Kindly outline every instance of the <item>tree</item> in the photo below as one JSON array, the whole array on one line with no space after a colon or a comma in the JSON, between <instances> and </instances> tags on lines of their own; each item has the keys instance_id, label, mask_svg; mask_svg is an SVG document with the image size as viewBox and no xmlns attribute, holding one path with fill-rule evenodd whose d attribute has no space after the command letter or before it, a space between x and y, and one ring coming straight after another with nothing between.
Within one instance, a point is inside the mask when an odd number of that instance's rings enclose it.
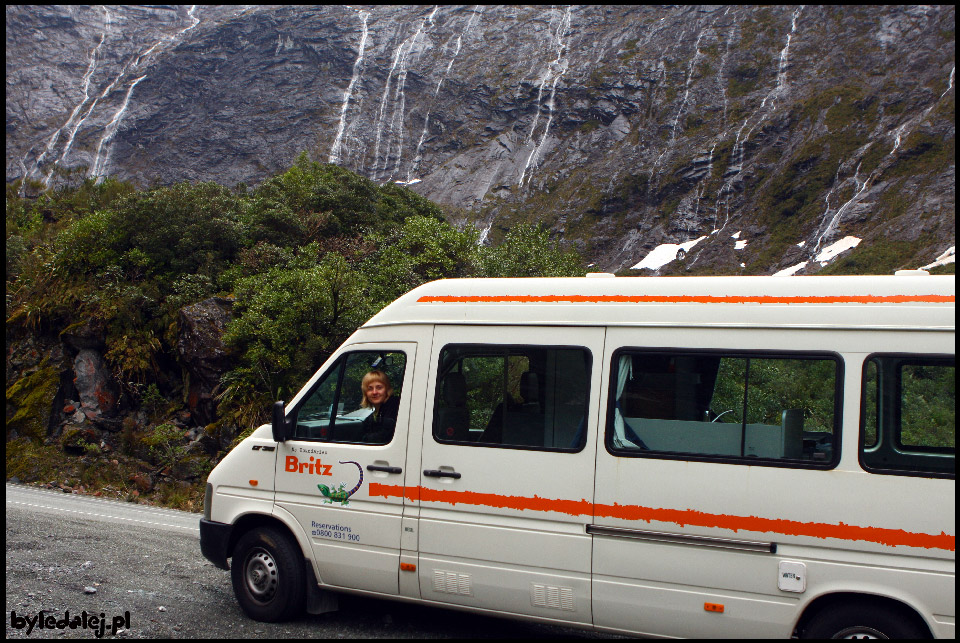
<instances>
[{"instance_id":1,"label":"tree","mask_svg":"<svg viewBox=\"0 0 960 643\"><path fill-rule=\"evenodd\" d=\"M361 276L338 253L328 253L314 264L314 246L307 249L293 263L239 280L236 291L235 318L227 327L223 342L239 352L239 367L225 377L226 392L223 399L228 403L247 407L247 417L254 417L266 411L270 400L291 393L303 384L333 349L375 312L369 303Z\"/></svg>"},{"instance_id":2,"label":"tree","mask_svg":"<svg viewBox=\"0 0 960 643\"><path fill-rule=\"evenodd\" d=\"M473 227L460 232L445 222L428 216L414 215L409 218L398 228L387 231L376 231L370 235L379 250L362 263L362 271L367 277L371 299L382 307L406 292L428 281L444 278L472 277L476 270L478 259L477 232Z\"/></svg>"},{"instance_id":3,"label":"tree","mask_svg":"<svg viewBox=\"0 0 960 643\"><path fill-rule=\"evenodd\" d=\"M557 243L550 240L548 231L537 225L523 223L516 226L507 233L501 245L483 250L480 256L480 273L476 276L495 277L545 277L582 276L585 270L582 260L576 252L564 250Z\"/></svg>"}]
</instances>

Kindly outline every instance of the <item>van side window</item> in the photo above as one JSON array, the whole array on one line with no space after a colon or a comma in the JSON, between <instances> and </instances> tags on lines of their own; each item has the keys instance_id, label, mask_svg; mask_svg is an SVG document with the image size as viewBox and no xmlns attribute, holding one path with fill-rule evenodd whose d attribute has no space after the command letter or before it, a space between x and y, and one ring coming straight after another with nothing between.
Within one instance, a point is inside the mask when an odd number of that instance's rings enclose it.
<instances>
[{"instance_id":1,"label":"van side window","mask_svg":"<svg viewBox=\"0 0 960 643\"><path fill-rule=\"evenodd\" d=\"M579 451L585 445L591 357L585 348L481 345L447 345L441 352L435 399L433 434L437 442L492 447L521 447L537 449Z\"/></svg>"},{"instance_id":2,"label":"van side window","mask_svg":"<svg viewBox=\"0 0 960 643\"><path fill-rule=\"evenodd\" d=\"M367 444L387 444L392 440L397 418L407 356L401 352L371 351L345 353L316 384L296 410L296 424L294 439ZM366 376L368 384L373 381L389 384L390 392L386 399L375 404L367 400L361 387Z\"/></svg>"},{"instance_id":3,"label":"van side window","mask_svg":"<svg viewBox=\"0 0 960 643\"><path fill-rule=\"evenodd\" d=\"M613 357L606 445L613 454L683 459L719 460L755 464L828 467L837 464L839 440L841 361L832 355L781 355L710 352L620 350Z\"/></svg>"},{"instance_id":4,"label":"van side window","mask_svg":"<svg viewBox=\"0 0 960 643\"><path fill-rule=\"evenodd\" d=\"M955 476L955 357L888 354L871 356L865 361L863 373L863 407L860 460L865 469L872 472L911 475Z\"/></svg>"}]
</instances>

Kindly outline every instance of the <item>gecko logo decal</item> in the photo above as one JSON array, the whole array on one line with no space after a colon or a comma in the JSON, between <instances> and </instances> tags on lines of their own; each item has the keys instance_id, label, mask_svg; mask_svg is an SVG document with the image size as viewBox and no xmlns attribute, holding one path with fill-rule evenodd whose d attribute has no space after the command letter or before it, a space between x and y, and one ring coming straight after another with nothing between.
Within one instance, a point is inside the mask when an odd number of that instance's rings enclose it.
<instances>
[{"instance_id":1,"label":"gecko logo decal","mask_svg":"<svg viewBox=\"0 0 960 643\"><path fill-rule=\"evenodd\" d=\"M349 491L346 490L346 483L340 483L337 489L332 489L326 485L318 484L318 488L325 499L325 504L339 503L343 506L349 505L349 498L355 494L360 488L363 482L363 477L362 468L360 464L354 461L339 461L340 464L353 464L357 466L359 473L359 480L356 485Z\"/></svg>"}]
</instances>

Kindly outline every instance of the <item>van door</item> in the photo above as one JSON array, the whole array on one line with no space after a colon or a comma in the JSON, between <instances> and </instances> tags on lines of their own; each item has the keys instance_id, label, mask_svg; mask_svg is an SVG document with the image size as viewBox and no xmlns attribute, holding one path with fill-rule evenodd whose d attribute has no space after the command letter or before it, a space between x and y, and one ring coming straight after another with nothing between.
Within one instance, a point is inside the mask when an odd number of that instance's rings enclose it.
<instances>
[{"instance_id":1,"label":"van door","mask_svg":"<svg viewBox=\"0 0 960 643\"><path fill-rule=\"evenodd\" d=\"M403 497L373 497L368 492L371 481L403 486L410 411L410 392L415 358L416 343L352 344L321 377L288 415L296 419L294 437L279 445L276 476L276 506L294 515L309 536L322 584L397 595ZM389 398L379 406L385 411L375 416L373 407L365 406L360 384L369 373L373 379L387 382L392 390Z\"/></svg>"},{"instance_id":2,"label":"van door","mask_svg":"<svg viewBox=\"0 0 960 643\"><path fill-rule=\"evenodd\" d=\"M838 460L840 406L843 365L838 355L820 350L802 350L823 341L810 332L762 334L754 330L641 332L625 328L611 328L607 337L609 373L605 419L598 451L593 533L594 625L652 636L777 638L790 634L808 574L794 556L813 556L823 537L803 538L800 528L837 520L828 516L832 497L844 503L843 520L855 515L855 502L836 489L856 483L853 476L830 470ZM694 348L717 340L747 348ZM789 344L792 350L761 350L763 342ZM654 348L640 343L659 341L664 345L687 348ZM830 557L838 552L831 543Z\"/></svg>"},{"instance_id":3,"label":"van door","mask_svg":"<svg viewBox=\"0 0 960 643\"><path fill-rule=\"evenodd\" d=\"M432 431L424 427L420 477L419 572L421 596L427 600L590 624L590 537L585 531L592 512L597 418L587 411L597 407L604 329L595 328L557 328L440 326L435 330L426 407L433 414Z\"/></svg>"}]
</instances>

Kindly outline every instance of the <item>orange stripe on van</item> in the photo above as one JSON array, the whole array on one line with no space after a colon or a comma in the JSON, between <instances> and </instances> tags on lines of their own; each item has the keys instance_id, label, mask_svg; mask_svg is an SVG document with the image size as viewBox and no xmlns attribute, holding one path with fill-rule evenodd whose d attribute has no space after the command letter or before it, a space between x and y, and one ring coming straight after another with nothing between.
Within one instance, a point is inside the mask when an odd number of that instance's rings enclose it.
<instances>
[{"instance_id":1,"label":"orange stripe on van","mask_svg":"<svg viewBox=\"0 0 960 643\"><path fill-rule=\"evenodd\" d=\"M853 303L866 304L889 303L955 303L955 295L900 295L878 296L869 295L811 296L678 296L652 295L642 296L609 295L465 295L463 296L422 296L417 301L421 303L706 303L710 304L721 303L798 304L838 304Z\"/></svg>"},{"instance_id":2,"label":"orange stripe on van","mask_svg":"<svg viewBox=\"0 0 960 643\"><path fill-rule=\"evenodd\" d=\"M501 495L466 491L442 490L370 483L368 492L371 497L403 497L411 501L438 502L453 505L457 504L519 510L550 511L576 516L592 516L651 522L671 523L682 527L686 525L742 531L858 541L873 542L888 546L907 546L919 548L955 551L955 536L942 532L938 535L877 527L866 527L841 523L834 524L708 513L694 510L681 510L616 504L610 505L594 504L584 499L570 500Z\"/></svg>"},{"instance_id":3,"label":"orange stripe on van","mask_svg":"<svg viewBox=\"0 0 960 643\"><path fill-rule=\"evenodd\" d=\"M929 549L955 550L955 537L942 532L938 535L908 532L903 530L852 525L794 521L794 520L714 514L692 510L678 510L613 504L615 505L595 505L595 516L635 520L666 522L684 526L688 525L765 533L773 533L785 535L872 542L888 546L906 546Z\"/></svg>"}]
</instances>

